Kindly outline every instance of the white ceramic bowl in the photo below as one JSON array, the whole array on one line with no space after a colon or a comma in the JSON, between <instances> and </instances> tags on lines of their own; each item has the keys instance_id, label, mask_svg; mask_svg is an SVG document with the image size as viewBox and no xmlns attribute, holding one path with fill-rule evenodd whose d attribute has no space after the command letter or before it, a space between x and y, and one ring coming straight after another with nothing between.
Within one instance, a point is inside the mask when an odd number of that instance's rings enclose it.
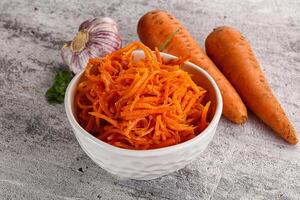
<instances>
[{"instance_id":1,"label":"white ceramic bowl","mask_svg":"<svg viewBox=\"0 0 300 200\"><path fill-rule=\"evenodd\" d=\"M106 143L96 138L83 129L76 120L74 110L74 98L77 85L83 72L76 75L68 86L65 97L65 107L67 116L77 139L81 147L88 156L97 164L102 168L113 174L123 178L146 180L153 179L162 176L180 169L184 167L192 161L196 159L207 146L214 136L222 111L222 99L220 91L215 82L208 73L190 62L188 62L181 68L191 74L192 79L199 85L203 87L208 91L209 97L212 102L213 116L211 116L211 121L209 125L201 134L190 140L180 144L163 148L151 150L129 150L116 147ZM134 51L135 59L140 59L145 55L140 51ZM166 59L174 59L175 57L161 52L161 56Z\"/></svg>"}]
</instances>

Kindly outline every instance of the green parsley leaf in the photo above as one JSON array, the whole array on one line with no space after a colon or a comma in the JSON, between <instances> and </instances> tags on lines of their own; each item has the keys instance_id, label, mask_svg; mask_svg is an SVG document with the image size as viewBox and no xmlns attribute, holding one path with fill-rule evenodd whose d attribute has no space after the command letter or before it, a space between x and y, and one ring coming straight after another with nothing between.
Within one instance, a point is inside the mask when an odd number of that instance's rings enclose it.
<instances>
[{"instance_id":1,"label":"green parsley leaf","mask_svg":"<svg viewBox=\"0 0 300 200\"><path fill-rule=\"evenodd\" d=\"M60 70L62 71L58 71L54 79L54 83L53 84L47 91L45 95L48 102L52 104L61 103L63 103L66 89L69 83L72 79L74 75L73 74L73 73L67 70Z\"/></svg>"}]
</instances>

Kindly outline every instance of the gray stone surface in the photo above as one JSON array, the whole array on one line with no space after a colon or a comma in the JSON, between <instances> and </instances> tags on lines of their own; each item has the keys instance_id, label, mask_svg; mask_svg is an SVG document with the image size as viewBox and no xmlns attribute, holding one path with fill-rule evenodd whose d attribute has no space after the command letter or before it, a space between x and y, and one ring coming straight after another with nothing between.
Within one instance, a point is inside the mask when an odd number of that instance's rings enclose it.
<instances>
[{"instance_id":1,"label":"gray stone surface","mask_svg":"<svg viewBox=\"0 0 300 200\"><path fill-rule=\"evenodd\" d=\"M237 0L225 1L218 0L208 1L132 1L111 0L106 2L94 0L82 1L42 0L44 1L0 0L0 199L96 199L179 199L300 199L300 147L288 145L276 136L254 116L250 112L249 121L245 125L237 126L224 119L220 121L218 131L211 144L197 160L182 170L156 180L148 181L118 180L94 164L80 148L67 121L63 105L52 106L45 101L44 94L51 83L56 70L65 66L61 64L59 50L63 43L73 37L79 24L84 20L96 16L109 16L117 20L125 44L136 39L136 23L140 16L147 11L157 8L169 10L183 21L194 37L203 45L204 39L215 26L227 24L234 26L241 30L250 41L272 87L298 132L300 127L300 2L296 0L292 1L267 1L255 0L241 1Z\"/></svg>"}]
</instances>

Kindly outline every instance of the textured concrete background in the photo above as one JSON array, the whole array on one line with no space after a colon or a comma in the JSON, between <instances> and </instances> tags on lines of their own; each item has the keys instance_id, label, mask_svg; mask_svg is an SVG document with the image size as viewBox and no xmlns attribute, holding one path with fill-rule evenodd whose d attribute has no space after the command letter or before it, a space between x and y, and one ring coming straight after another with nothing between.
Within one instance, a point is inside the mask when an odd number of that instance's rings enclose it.
<instances>
[{"instance_id":1,"label":"textured concrete background","mask_svg":"<svg viewBox=\"0 0 300 200\"><path fill-rule=\"evenodd\" d=\"M298 132L300 132L300 1L267 1L255 0L241 1L237 0L225 1L218 0L208 1L132 1L111 0L107 2L94 0L82 1L42 0L44 1L0 0L0 199L106 199L230 199L300 199L300 146L289 146L276 136L254 116L250 113L249 122L242 126L236 126L224 119L221 120L217 133L211 144L197 160L182 170L153 181L118 180L94 164L81 150L68 124L63 105L50 106L45 100L44 94L51 83L56 70L65 66L61 64L59 50L63 43L73 37L79 24L84 20L97 16L110 16L118 21L120 30L125 43L136 39L136 23L140 16L147 11L157 8L169 10L184 22L186 26L202 46L205 38L215 26L227 24L235 26L242 31L251 43L272 87Z\"/></svg>"}]
</instances>

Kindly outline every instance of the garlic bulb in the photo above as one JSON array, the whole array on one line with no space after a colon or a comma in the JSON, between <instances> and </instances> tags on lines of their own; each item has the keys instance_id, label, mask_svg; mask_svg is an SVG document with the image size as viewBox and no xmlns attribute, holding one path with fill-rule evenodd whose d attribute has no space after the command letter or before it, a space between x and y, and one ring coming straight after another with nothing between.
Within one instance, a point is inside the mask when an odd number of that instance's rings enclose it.
<instances>
[{"instance_id":1,"label":"garlic bulb","mask_svg":"<svg viewBox=\"0 0 300 200\"><path fill-rule=\"evenodd\" d=\"M88 20L83 22L80 26L77 34L73 40L67 43L62 47L61 51L61 55L64 63L68 65L71 71L75 73L79 73L83 69L84 69L89 59L93 57L102 57L122 47L122 42L119 34L116 22L113 19L106 17L103 18L96 18L92 20Z\"/></svg>"}]
</instances>

